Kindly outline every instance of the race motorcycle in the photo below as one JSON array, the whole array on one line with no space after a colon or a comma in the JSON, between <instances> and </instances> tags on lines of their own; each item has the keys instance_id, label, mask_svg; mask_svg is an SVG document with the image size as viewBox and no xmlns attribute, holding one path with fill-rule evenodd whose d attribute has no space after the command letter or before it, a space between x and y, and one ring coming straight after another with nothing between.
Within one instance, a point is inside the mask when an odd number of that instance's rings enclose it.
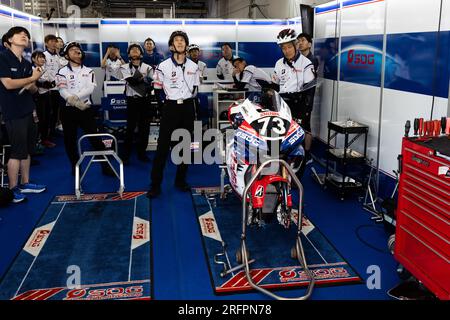
<instances>
[{"instance_id":1,"label":"race motorcycle","mask_svg":"<svg viewBox=\"0 0 450 320\"><path fill-rule=\"evenodd\" d=\"M300 168L304 155L302 143L306 134L296 120L292 118L289 106L284 101L276 91L270 90L260 104L256 104L248 100L240 100L231 105L228 110L228 119L234 130L234 134L226 143L225 153L226 167L232 189L241 199L245 196L247 206L246 225L256 225L261 226L270 221L275 217L282 226L289 228L291 221L292 204L291 185L292 179L286 167L276 162L271 163L270 167L264 168L251 185L248 193L244 196L244 191L250 180L254 176L261 164L270 159L280 159L285 161L296 171Z\"/></svg>"}]
</instances>

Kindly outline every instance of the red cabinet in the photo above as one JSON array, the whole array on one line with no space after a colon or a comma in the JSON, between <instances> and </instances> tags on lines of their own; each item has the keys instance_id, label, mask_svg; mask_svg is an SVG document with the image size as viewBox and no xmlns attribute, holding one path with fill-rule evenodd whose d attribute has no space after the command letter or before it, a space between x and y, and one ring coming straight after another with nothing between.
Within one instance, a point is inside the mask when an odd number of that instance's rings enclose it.
<instances>
[{"instance_id":1,"label":"red cabinet","mask_svg":"<svg viewBox=\"0 0 450 320\"><path fill-rule=\"evenodd\" d=\"M447 137L435 138L438 143L434 144L432 140L422 141L412 138L404 138L402 146L402 171L400 176L399 195L397 214L396 241L394 253L396 259L440 299L450 300L450 161L435 154L440 151L436 146L450 147L450 139Z\"/></svg>"}]
</instances>

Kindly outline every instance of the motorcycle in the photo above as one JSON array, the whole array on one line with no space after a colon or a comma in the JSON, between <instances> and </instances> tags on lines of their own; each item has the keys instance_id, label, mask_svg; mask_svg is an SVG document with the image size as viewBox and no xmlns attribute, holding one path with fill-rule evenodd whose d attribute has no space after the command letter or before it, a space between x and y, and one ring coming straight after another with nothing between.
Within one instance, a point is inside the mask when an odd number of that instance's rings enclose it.
<instances>
[{"instance_id":1,"label":"motorcycle","mask_svg":"<svg viewBox=\"0 0 450 320\"><path fill-rule=\"evenodd\" d=\"M228 112L229 121L235 131L233 138L226 143L226 164L231 188L241 199L245 196L247 204L247 225L263 225L276 217L279 223L286 228L290 227L292 209L291 178L285 167L273 162L270 167L264 169L251 186L249 194L244 195L244 189L263 162L272 159L280 159L285 161L296 171L300 168L304 155L302 143L306 133L292 116L289 107L276 91L271 91L261 104L256 104L248 100L238 101L229 107Z\"/></svg>"},{"instance_id":2,"label":"motorcycle","mask_svg":"<svg viewBox=\"0 0 450 320\"><path fill-rule=\"evenodd\" d=\"M236 261L241 264L237 268L243 268L248 282L251 287L275 299L287 299L271 292L255 283L252 278L250 267L250 253L247 247L247 226L263 226L274 218L286 229L290 227L292 221L297 224L295 241L295 245L291 248L291 257L299 261L309 279L309 283L305 295L292 299L297 300L304 300L310 298L315 282L314 275L308 267L301 239L303 188L296 174L296 170L300 169L304 156L304 152L302 144L306 133L292 116L289 107L276 91L271 90L264 94L260 105L246 100L240 100L231 105L228 110L228 119L234 130L233 136L225 141L225 150L226 170L229 177L231 190L226 190L224 194L232 190L242 199L242 218L241 245L236 254ZM293 212L293 207L291 189L293 182L300 192L297 212Z\"/></svg>"}]
</instances>

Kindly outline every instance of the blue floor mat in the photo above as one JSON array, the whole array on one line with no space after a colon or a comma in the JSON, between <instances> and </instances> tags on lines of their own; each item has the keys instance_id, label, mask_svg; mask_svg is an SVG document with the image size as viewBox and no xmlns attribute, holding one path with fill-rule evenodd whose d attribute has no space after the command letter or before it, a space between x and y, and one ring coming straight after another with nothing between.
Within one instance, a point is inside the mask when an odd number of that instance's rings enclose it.
<instances>
[{"instance_id":1,"label":"blue floor mat","mask_svg":"<svg viewBox=\"0 0 450 320\"><path fill-rule=\"evenodd\" d=\"M240 264L236 259L236 253L240 247L240 239L242 223L241 208L241 202L234 193L230 193L225 200L221 199L218 186L210 188L192 188L192 198L199 223L213 287L216 293L233 293L252 290L242 269L225 276L221 276L225 263L228 270ZM256 259L251 265L253 281L266 289L280 289L305 286L309 284L309 279L297 260L291 259L290 252L295 243L297 227L293 225L286 231L277 221L273 221L260 228L254 227L247 227L247 247L250 252L250 259ZM302 227L302 243L309 268L315 275L316 285L336 285L354 283L361 283L362 279L315 226L304 216Z\"/></svg>"},{"instance_id":2,"label":"blue floor mat","mask_svg":"<svg viewBox=\"0 0 450 320\"><path fill-rule=\"evenodd\" d=\"M152 299L151 264L150 213L149 202L144 192L125 192L122 198L116 194L84 194L79 201L73 195L57 196L53 199L19 254L0 283L0 300L8 299L21 300L94 300L117 299Z\"/></svg>"}]
</instances>

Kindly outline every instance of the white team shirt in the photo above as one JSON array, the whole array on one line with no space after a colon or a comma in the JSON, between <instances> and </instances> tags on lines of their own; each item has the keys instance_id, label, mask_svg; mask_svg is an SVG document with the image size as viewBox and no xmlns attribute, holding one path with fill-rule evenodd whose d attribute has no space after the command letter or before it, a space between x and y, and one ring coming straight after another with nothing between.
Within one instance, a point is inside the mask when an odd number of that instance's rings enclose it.
<instances>
[{"instance_id":1,"label":"white team shirt","mask_svg":"<svg viewBox=\"0 0 450 320\"><path fill-rule=\"evenodd\" d=\"M65 66L69 63L67 59L63 56L60 56L59 58L61 67Z\"/></svg>"},{"instance_id":2,"label":"white team shirt","mask_svg":"<svg viewBox=\"0 0 450 320\"><path fill-rule=\"evenodd\" d=\"M50 81L54 81L56 80L56 76L59 70L64 66L62 63L61 58L58 53L53 54L51 53L47 50L45 50L44 53L46 60L46 64L45 62L44 68L46 71L47 76ZM52 90L58 90L57 86L56 88L49 89Z\"/></svg>"},{"instance_id":3,"label":"white team shirt","mask_svg":"<svg viewBox=\"0 0 450 320\"><path fill-rule=\"evenodd\" d=\"M51 82L56 80L55 79L51 79L51 75L46 72L44 72L41 77L36 81L42 83L47 81ZM38 93L41 94L47 93L50 89L39 87L38 88ZM33 65L33 70L36 69L35 65L34 67ZM57 91L57 89L59 88L55 87Z\"/></svg>"},{"instance_id":4,"label":"white team shirt","mask_svg":"<svg viewBox=\"0 0 450 320\"><path fill-rule=\"evenodd\" d=\"M113 77L118 80L122 79L121 67L123 63L120 59L112 60L108 57L106 61L105 72L105 80L110 81L112 76Z\"/></svg>"},{"instance_id":5,"label":"white team shirt","mask_svg":"<svg viewBox=\"0 0 450 320\"><path fill-rule=\"evenodd\" d=\"M69 63L68 65L60 69L56 77L56 84L61 96L66 100L70 96L76 95L82 101L87 104L92 104L91 96L97 84L96 83L95 74L92 69L85 66L71 67Z\"/></svg>"},{"instance_id":6,"label":"white team shirt","mask_svg":"<svg viewBox=\"0 0 450 320\"><path fill-rule=\"evenodd\" d=\"M301 54L300 53L296 60L292 62L292 67L288 64L285 58L279 59L276 64L274 70L272 77L273 82L280 85L280 93L289 93L300 92L302 88L303 84L309 83L311 81L315 79L314 71L314 67L311 61Z\"/></svg>"},{"instance_id":7,"label":"white team shirt","mask_svg":"<svg viewBox=\"0 0 450 320\"><path fill-rule=\"evenodd\" d=\"M195 87L200 85L200 73L199 66L191 60L187 58L184 64L182 65L177 64L173 58L168 58L158 65L155 72L154 85L154 89L164 89L164 91L168 100L183 100L195 97Z\"/></svg>"},{"instance_id":8,"label":"white team shirt","mask_svg":"<svg viewBox=\"0 0 450 320\"><path fill-rule=\"evenodd\" d=\"M261 69L256 67L252 65L247 65L243 71L242 75L242 79L239 81L242 82L247 83L250 88L256 90L261 90L261 85L257 82L260 81L264 81L268 83L271 83L271 79L269 75Z\"/></svg>"},{"instance_id":9,"label":"white team shirt","mask_svg":"<svg viewBox=\"0 0 450 320\"><path fill-rule=\"evenodd\" d=\"M153 79L153 68L149 65L145 63L141 62L139 66L139 69L134 66L130 63L128 63L121 65L119 72L120 72L122 76L123 77L118 79L125 79L133 75L136 71L138 69L139 71L143 76L144 77L144 81L149 81L150 84L152 77ZM125 92L127 96L131 97L136 96L140 96L141 98L141 95L131 88L127 83Z\"/></svg>"},{"instance_id":10,"label":"white team shirt","mask_svg":"<svg viewBox=\"0 0 450 320\"><path fill-rule=\"evenodd\" d=\"M232 62L235 57L234 56L230 59L232 60L226 60L223 56L218 62L216 68L216 72L218 76L222 75L224 76L224 80L232 82L234 81L232 75L234 68Z\"/></svg>"},{"instance_id":11,"label":"white team shirt","mask_svg":"<svg viewBox=\"0 0 450 320\"><path fill-rule=\"evenodd\" d=\"M197 66L198 64L201 79L203 80L203 79L207 78L207 67L206 63L205 63L202 61L198 61Z\"/></svg>"}]
</instances>

